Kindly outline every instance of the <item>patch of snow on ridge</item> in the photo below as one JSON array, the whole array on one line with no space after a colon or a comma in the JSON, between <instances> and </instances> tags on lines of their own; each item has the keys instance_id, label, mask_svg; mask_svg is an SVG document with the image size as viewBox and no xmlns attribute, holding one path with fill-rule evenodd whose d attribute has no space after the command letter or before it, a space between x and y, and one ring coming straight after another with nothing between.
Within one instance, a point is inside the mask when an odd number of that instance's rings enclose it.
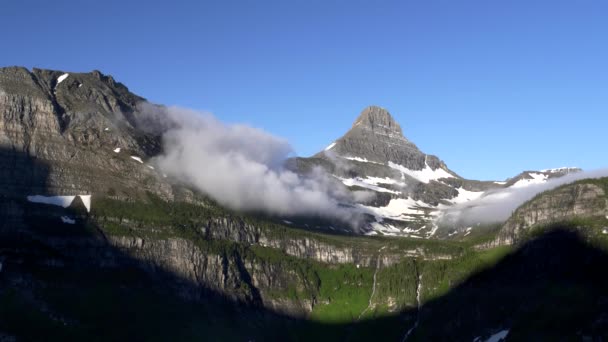
<instances>
[{"instance_id":1,"label":"patch of snow on ridge","mask_svg":"<svg viewBox=\"0 0 608 342\"><path fill-rule=\"evenodd\" d=\"M453 178L455 177L440 167L435 170L432 170L430 166L425 162L425 168L421 170L412 170L405 167L401 165L389 161L388 166L412 177L424 183L428 183L432 180L437 180L441 178Z\"/></svg>"},{"instance_id":2,"label":"patch of snow on ridge","mask_svg":"<svg viewBox=\"0 0 608 342\"><path fill-rule=\"evenodd\" d=\"M144 163L140 157L135 156L131 156L130 158L137 161L142 164Z\"/></svg>"},{"instance_id":3,"label":"patch of snow on ridge","mask_svg":"<svg viewBox=\"0 0 608 342\"><path fill-rule=\"evenodd\" d=\"M384 164L368 160L365 158L356 157L352 157L348 156L349 157L342 157L342 158L354 161L362 162L367 163L369 163L382 165Z\"/></svg>"},{"instance_id":4,"label":"patch of snow on ridge","mask_svg":"<svg viewBox=\"0 0 608 342\"><path fill-rule=\"evenodd\" d=\"M57 85L59 84L66 79L69 75L70 74L66 73L58 77L57 81Z\"/></svg>"},{"instance_id":5,"label":"patch of snow on ridge","mask_svg":"<svg viewBox=\"0 0 608 342\"><path fill-rule=\"evenodd\" d=\"M87 210L87 212L90 212L91 206L91 195L82 195L78 196L80 197L83 203Z\"/></svg>"},{"instance_id":6,"label":"patch of snow on ridge","mask_svg":"<svg viewBox=\"0 0 608 342\"><path fill-rule=\"evenodd\" d=\"M565 172L569 173L575 170L579 170L579 168L575 167L558 167L560 168L547 169L541 170L541 172L552 173L558 173Z\"/></svg>"},{"instance_id":7,"label":"patch of snow on ridge","mask_svg":"<svg viewBox=\"0 0 608 342\"><path fill-rule=\"evenodd\" d=\"M494 181L494 183L500 185L504 185L508 183L504 181L503 181Z\"/></svg>"},{"instance_id":8,"label":"patch of snow on ridge","mask_svg":"<svg viewBox=\"0 0 608 342\"><path fill-rule=\"evenodd\" d=\"M538 184L545 183L548 179L548 175L543 174L539 173L529 173L527 174L533 178L531 179L521 179L511 186L515 188L526 187L533 184Z\"/></svg>"},{"instance_id":9,"label":"patch of snow on ridge","mask_svg":"<svg viewBox=\"0 0 608 342\"><path fill-rule=\"evenodd\" d=\"M461 187L457 189L459 193L457 197L447 200L450 202L454 204L465 203L469 201L474 200L482 196L484 193L483 191L479 192L471 191L469 191Z\"/></svg>"},{"instance_id":10,"label":"patch of snow on ridge","mask_svg":"<svg viewBox=\"0 0 608 342\"><path fill-rule=\"evenodd\" d=\"M34 203L39 203L52 205L59 206L66 208L72 203L76 196L48 196L36 195L27 196L27 201Z\"/></svg>"},{"instance_id":11,"label":"patch of snow on ridge","mask_svg":"<svg viewBox=\"0 0 608 342\"><path fill-rule=\"evenodd\" d=\"M85 195L63 196L49 196L35 195L26 196L28 201L34 203L39 203L52 205L59 206L66 208L70 206L76 197L80 197L82 201L88 212L90 212L91 204L91 195Z\"/></svg>"},{"instance_id":12,"label":"patch of snow on ridge","mask_svg":"<svg viewBox=\"0 0 608 342\"><path fill-rule=\"evenodd\" d=\"M294 223L292 222L287 220L283 220L283 222L290 225Z\"/></svg>"},{"instance_id":13,"label":"patch of snow on ridge","mask_svg":"<svg viewBox=\"0 0 608 342\"><path fill-rule=\"evenodd\" d=\"M430 208L428 204L421 201L414 200L409 197L405 199L401 198L391 199L388 205L384 207L358 206L363 209L374 214L378 219L383 217L395 220L408 220L412 219L407 215L423 215L426 213L421 209Z\"/></svg>"},{"instance_id":14,"label":"patch of snow on ridge","mask_svg":"<svg viewBox=\"0 0 608 342\"><path fill-rule=\"evenodd\" d=\"M347 178L349 179L344 178L336 177L345 185L349 187L353 186L357 186L378 192L385 192L395 194L400 194L400 192L388 189L378 186L378 184L396 184L396 182L387 178L385 179L375 177L359 178L361 177L353 178Z\"/></svg>"},{"instance_id":15,"label":"patch of snow on ridge","mask_svg":"<svg viewBox=\"0 0 608 342\"><path fill-rule=\"evenodd\" d=\"M113 152L118 153L121 151L121 148L117 148L113 150Z\"/></svg>"},{"instance_id":16,"label":"patch of snow on ridge","mask_svg":"<svg viewBox=\"0 0 608 342\"><path fill-rule=\"evenodd\" d=\"M336 142L334 142L332 143L323 150L326 151L327 151L333 148L336 144Z\"/></svg>"}]
</instances>

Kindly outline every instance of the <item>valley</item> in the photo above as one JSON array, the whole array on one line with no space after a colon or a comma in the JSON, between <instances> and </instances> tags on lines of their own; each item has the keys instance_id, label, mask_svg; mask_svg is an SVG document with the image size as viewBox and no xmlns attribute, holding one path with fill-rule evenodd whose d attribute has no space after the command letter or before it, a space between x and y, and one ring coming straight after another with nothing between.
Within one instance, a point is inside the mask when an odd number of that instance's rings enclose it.
<instances>
[{"instance_id":1,"label":"valley","mask_svg":"<svg viewBox=\"0 0 608 342\"><path fill-rule=\"evenodd\" d=\"M582 169L568 168L528 171L507 180L480 181L461 178L436 156L424 154L404 136L399 125L385 109L373 105L363 110L349 132L310 158L289 157L276 173L304 190L328 185L323 198L354 220L322 211L310 215L230 208L179 173L167 174L159 162L167 151L165 131L152 129L144 123L173 113L162 106L150 104L102 72L80 73L11 67L0 71L0 338L74 340L199 340L211 337L217 340L368 340L381 337L387 340L486 340L493 335L555 337L605 336L607 308L606 278L597 270L606 265L608 244L608 182L604 174L585 179ZM522 202L505 219L469 221L460 215L451 221L441 217L485 206L490 199L513 197ZM567 321L552 333L545 328ZM214 171L214 165L205 164L203 169ZM521 199L519 189L529 189ZM262 200L269 194L254 194Z\"/></svg>"}]
</instances>

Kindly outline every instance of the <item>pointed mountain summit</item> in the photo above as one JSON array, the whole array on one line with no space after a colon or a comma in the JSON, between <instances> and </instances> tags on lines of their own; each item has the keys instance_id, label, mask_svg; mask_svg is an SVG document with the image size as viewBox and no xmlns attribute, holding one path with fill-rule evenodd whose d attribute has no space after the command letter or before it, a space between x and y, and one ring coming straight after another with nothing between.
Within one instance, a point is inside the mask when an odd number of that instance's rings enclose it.
<instances>
[{"instance_id":1,"label":"pointed mountain summit","mask_svg":"<svg viewBox=\"0 0 608 342\"><path fill-rule=\"evenodd\" d=\"M400 139L404 137L400 126L386 109L376 106L369 106L363 110L353 124L352 129L358 128L363 129L370 130L379 134Z\"/></svg>"},{"instance_id":2,"label":"pointed mountain summit","mask_svg":"<svg viewBox=\"0 0 608 342\"><path fill-rule=\"evenodd\" d=\"M337 156L352 160L364 161L389 165L389 163L398 165L413 170L422 170L429 167L433 170L442 169L449 173L454 175L441 160L435 156L426 154L419 150L417 146L404 136L400 125L386 109L376 106L369 106L363 110L354 122L350 130L342 137L337 140L316 156L320 157L324 155Z\"/></svg>"}]
</instances>

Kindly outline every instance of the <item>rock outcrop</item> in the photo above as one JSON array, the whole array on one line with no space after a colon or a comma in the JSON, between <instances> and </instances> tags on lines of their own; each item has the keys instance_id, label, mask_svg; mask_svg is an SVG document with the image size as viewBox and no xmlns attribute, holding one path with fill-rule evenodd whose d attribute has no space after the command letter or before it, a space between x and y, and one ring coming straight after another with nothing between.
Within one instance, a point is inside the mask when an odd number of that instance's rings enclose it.
<instances>
[{"instance_id":1,"label":"rock outcrop","mask_svg":"<svg viewBox=\"0 0 608 342\"><path fill-rule=\"evenodd\" d=\"M507 221L501 229L492 245L508 245L520 242L522 236L531 228L538 225L544 225L579 218L604 219L608 217L608 197L605 189L602 185L591 180L585 180L565 185L558 188L541 194L518 208Z\"/></svg>"},{"instance_id":2,"label":"rock outcrop","mask_svg":"<svg viewBox=\"0 0 608 342\"><path fill-rule=\"evenodd\" d=\"M144 99L133 94L123 85L97 71L89 73L70 73L36 69L32 71L19 67L0 68L0 147L1 155L0 195L17 196L36 194L71 195L98 193L110 193L116 196L128 197L147 191L151 191L165 198L172 198L171 187L152 169L130 158L135 156L145 160L160 151L160 139L137 128L137 119L141 115L138 106ZM26 158L47 164L46 175L36 174L27 166Z\"/></svg>"}]
</instances>

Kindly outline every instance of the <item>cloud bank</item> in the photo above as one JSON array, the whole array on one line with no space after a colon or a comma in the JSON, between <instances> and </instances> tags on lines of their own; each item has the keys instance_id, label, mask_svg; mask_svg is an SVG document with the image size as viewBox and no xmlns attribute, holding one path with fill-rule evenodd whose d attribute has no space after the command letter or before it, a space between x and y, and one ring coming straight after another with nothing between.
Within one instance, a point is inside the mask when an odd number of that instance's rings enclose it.
<instances>
[{"instance_id":1,"label":"cloud bank","mask_svg":"<svg viewBox=\"0 0 608 342\"><path fill-rule=\"evenodd\" d=\"M437 219L441 224L460 225L467 225L502 222L508 219L511 215L518 207L538 194L545 191L553 189L561 185L573 182L581 179L607 177L608 175L608 169L599 169L597 170L580 172L568 174L562 177L551 179L544 183L530 185L526 187L501 189L493 191L489 191L481 197L475 200L445 208L441 208L440 214Z\"/></svg>"},{"instance_id":2,"label":"cloud bank","mask_svg":"<svg viewBox=\"0 0 608 342\"><path fill-rule=\"evenodd\" d=\"M305 215L339 219L351 223L356 223L358 214L342 204L353 202L359 194L354 194L340 186L320 169L316 169L304 177L284 168L284 162L294 152L286 140L271 135L261 130L244 125L225 125L210 114L174 107L167 108L148 105L144 107L144 119L139 123L149 131L155 131L162 134L163 146L163 153L155 158L155 162L164 173L198 189L223 205L236 210L249 211L260 211L274 215L291 216Z\"/></svg>"}]
</instances>

